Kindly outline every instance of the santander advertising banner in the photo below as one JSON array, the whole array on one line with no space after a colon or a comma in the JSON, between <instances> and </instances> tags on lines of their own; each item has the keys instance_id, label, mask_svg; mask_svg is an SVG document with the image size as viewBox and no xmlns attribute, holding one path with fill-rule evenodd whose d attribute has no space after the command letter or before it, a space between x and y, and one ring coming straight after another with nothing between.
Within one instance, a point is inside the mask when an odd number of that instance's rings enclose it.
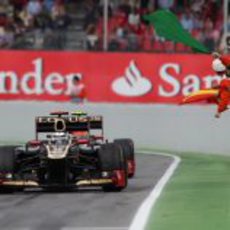
<instances>
[{"instance_id":1,"label":"santander advertising banner","mask_svg":"<svg viewBox=\"0 0 230 230\"><path fill-rule=\"evenodd\" d=\"M179 103L184 96L192 92L200 89L209 88L214 84L220 80L211 69L212 58L207 55L189 54L185 55L177 54L155 54L133 53L99 53L57 52L13 51L2 51L0 65L0 100L28 100L51 101L69 101L72 88L73 88L73 77L78 76L85 88L85 95L88 102L134 103Z\"/></svg>"}]
</instances>

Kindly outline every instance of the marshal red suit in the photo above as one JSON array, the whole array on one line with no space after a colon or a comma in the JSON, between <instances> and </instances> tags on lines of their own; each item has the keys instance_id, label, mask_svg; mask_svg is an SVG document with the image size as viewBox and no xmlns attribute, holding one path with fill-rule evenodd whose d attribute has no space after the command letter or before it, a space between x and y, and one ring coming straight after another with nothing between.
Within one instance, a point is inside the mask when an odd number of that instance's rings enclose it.
<instances>
[{"instance_id":1,"label":"marshal red suit","mask_svg":"<svg viewBox=\"0 0 230 230\"><path fill-rule=\"evenodd\" d=\"M219 95L218 106L217 110L218 114L219 114L225 111L227 108L230 101L230 78L227 76L225 76L221 81L219 87ZM226 66L226 69L229 69L230 67L230 57L228 56L223 56L221 57L220 58L221 62Z\"/></svg>"},{"instance_id":2,"label":"marshal red suit","mask_svg":"<svg viewBox=\"0 0 230 230\"><path fill-rule=\"evenodd\" d=\"M220 83L219 88L219 92L218 109L218 113L220 113L224 112L227 108L228 105L230 101L230 78L224 78Z\"/></svg>"},{"instance_id":3,"label":"marshal red suit","mask_svg":"<svg viewBox=\"0 0 230 230\"><path fill-rule=\"evenodd\" d=\"M230 56L223 56L225 55L222 56L219 58L223 64L227 67L230 67Z\"/></svg>"}]
</instances>

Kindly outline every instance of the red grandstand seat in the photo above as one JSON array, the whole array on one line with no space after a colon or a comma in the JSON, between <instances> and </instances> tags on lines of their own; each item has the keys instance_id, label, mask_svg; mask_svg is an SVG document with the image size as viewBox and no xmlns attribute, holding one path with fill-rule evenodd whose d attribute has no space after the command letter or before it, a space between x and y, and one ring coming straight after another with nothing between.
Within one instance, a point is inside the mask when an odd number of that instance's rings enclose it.
<instances>
[{"instance_id":1,"label":"red grandstand seat","mask_svg":"<svg viewBox=\"0 0 230 230\"><path fill-rule=\"evenodd\" d=\"M176 47L176 52L182 52L180 53L186 52L187 47L183 44L181 43L177 43L175 47Z\"/></svg>"},{"instance_id":2,"label":"red grandstand seat","mask_svg":"<svg viewBox=\"0 0 230 230\"><path fill-rule=\"evenodd\" d=\"M164 47L163 43L164 42L158 41L155 40L153 44L153 48L152 46L153 51L159 52L163 52L164 51Z\"/></svg>"},{"instance_id":3,"label":"red grandstand seat","mask_svg":"<svg viewBox=\"0 0 230 230\"><path fill-rule=\"evenodd\" d=\"M173 42L169 41L165 41L164 44L164 48L166 52L171 52L175 51L175 44Z\"/></svg>"},{"instance_id":4,"label":"red grandstand seat","mask_svg":"<svg viewBox=\"0 0 230 230\"><path fill-rule=\"evenodd\" d=\"M103 21L101 20L99 20L96 27L97 34L101 34L100 35L103 33Z\"/></svg>"},{"instance_id":5,"label":"red grandstand seat","mask_svg":"<svg viewBox=\"0 0 230 230\"><path fill-rule=\"evenodd\" d=\"M152 42L150 37L144 37L141 45L143 50L146 51L151 51L152 47Z\"/></svg>"},{"instance_id":6,"label":"red grandstand seat","mask_svg":"<svg viewBox=\"0 0 230 230\"><path fill-rule=\"evenodd\" d=\"M112 19L111 17L108 24L109 32L111 33L114 29L118 27L117 17L116 19L116 17L112 17Z\"/></svg>"}]
</instances>

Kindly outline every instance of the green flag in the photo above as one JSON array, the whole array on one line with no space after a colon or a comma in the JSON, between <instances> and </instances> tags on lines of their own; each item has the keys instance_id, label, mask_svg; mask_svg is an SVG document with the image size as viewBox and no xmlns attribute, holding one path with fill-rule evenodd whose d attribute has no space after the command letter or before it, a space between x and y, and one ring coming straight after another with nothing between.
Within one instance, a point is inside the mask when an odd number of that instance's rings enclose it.
<instances>
[{"instance_id":1,"label":"green flag","mask_svg":"<svg viewBox=\"0 0 230 230\"><path fill-rule=\"evenodd\" d=\"M155 30L158 35L165 38L165 39L184 44L191 47L194 51L204 53L210 53L210 52L207 47L206 47L198 41L191 36L182 26L178 20L176 15L175 15L169 11L165 10L159 10L151 14L147 15L144 16L144 19L148 21L152 24L153 24Z\"/></svg>"}]
</instances>

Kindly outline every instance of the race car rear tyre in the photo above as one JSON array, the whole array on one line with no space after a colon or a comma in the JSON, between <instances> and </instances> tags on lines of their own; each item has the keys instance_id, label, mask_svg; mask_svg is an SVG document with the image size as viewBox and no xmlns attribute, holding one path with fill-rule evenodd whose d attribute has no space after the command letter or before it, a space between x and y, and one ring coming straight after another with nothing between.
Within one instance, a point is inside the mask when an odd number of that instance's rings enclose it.
<instances>
[{"instance_id":1,"label":"race car rear tyre","mask_svg":"<svg viewBox=\"0 0 230 230\"><path fill-rule=\"evenodd\" d=\"M121 146L126 158L127 162L128 173L128 177L130 178L134 177L136 168L135 160L134 147L134 143L132 139L126 138L122 138L124 139L115 139L114 142L115 143L119 144Z\"/></svg>"},{"instance_id":2,"label":"race car rear tyre","mask_svg":"<svg viewBox=\"0 0 230 230\"><path fill-rule=\"evenodd\" d=\"M114 184L107 185L103 186L103 190L107 192L114 191L120 191L127 187L127 170L125 157L121 148L120 145L113 143L109 143L102 145L98 153L100 164L101 171L106 171L111 173L114 174L115 181Z\"/></svg>"},{"instance_id":3,"label":"race car rear tyre","mask_svg":"<svg viewBox=\"0 0 230 230\"><path fill-rule=\"evenodd\" d=\"M116 139L115 138L114 143L122 144L120 145L125 146L122 148L124 148L126 156L127 156L127 159L131 159L133 160L135 158L134 153L134 143L132 139L126 138L122 138L120 139Z\"/></svg>"}]
</instances>

